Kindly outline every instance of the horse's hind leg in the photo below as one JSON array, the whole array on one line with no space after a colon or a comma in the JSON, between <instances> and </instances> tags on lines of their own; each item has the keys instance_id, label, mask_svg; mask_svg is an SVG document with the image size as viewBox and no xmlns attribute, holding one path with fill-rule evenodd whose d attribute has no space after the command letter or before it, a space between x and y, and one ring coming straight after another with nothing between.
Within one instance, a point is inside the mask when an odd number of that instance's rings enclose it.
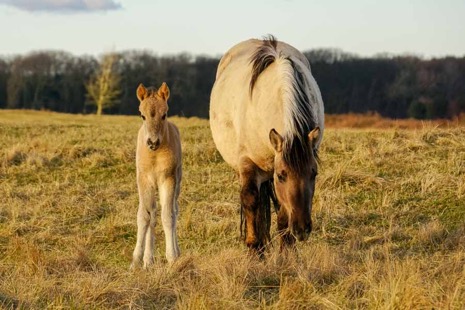
<instances>
[{"instance_id":1,"label":"horse's hind leg","mask_svg":"<svg viewBox=\"0 0 465 310\"><path fill-rule=\"evenodd\" d=\"M163 181L159 188L161 208L162 223L164 231L166 243L166 257L169 263L174 261L180 254L179 246L177 241L176 224L178 212L178 205L176 199L177 195L176 194L176 180L173 178L168 178Z\"/></svg>"},{"instance_id":2,"label":"horse's hind leg","mask_svg":"<svg viewBox=\"0 0 465 310\"><path fill-rule=\"evenodd\" d=\"M177 219L179 214L179 208L178 199L180 192L180 182L177 182L175 196L174 200L174 204L175 210L174 209L175 214L175 218ZM178 239L176 231L176 228L175 231L175 235L174 233L175 240L174 245L175 243L175 250L176 256L177 258L180 254L180 251L178 243ZM176 226L176 223L175 224Z\"/></svg>"},{"instance_id":3,"label":"horse's hind leg","mask_svg":"<svg viewBox=\"0 0 465 310\"><path fill-rule=\"evenodd\" d=\"M180 251L178 243L178 239L176 231L176 224L175 222L174 237L174 249L175 257L179 257L180 255ZM175 200L175 218L177 219L179 212L179 206L177 200Z\"/></svg>"}]
</instances>

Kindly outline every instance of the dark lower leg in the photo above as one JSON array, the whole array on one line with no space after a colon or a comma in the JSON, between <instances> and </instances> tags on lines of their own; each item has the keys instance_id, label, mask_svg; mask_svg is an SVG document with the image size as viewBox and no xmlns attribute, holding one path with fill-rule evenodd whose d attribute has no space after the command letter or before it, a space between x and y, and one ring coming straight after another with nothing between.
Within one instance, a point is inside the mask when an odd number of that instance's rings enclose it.
<instances>
[{"instance_id":1,"label":"dark lower leg","mask_svg":"<svg viewBox=\"0 0 465 310\"><path fill-rule=\"evenodd\" d=\"M254 183L250 182L241 187L241 202L245 217L246 232L245 243L253 251L261 253L269 238L269 233L264 212L260 208L260 200L258 188Z\"/></svg>"}]
</instances>

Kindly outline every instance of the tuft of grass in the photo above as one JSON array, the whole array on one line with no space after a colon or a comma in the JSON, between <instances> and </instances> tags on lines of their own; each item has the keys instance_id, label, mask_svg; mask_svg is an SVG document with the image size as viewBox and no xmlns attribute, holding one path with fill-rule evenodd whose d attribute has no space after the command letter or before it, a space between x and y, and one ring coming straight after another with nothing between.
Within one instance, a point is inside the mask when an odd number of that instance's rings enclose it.
<instances>
[{"instance_id":1,"label":"tuft of grass","mask_svg":"<svg viewBox=\"0 0 465 310\"><path fill-rule=\"evenodd\" d=\"M156 227L156 263L150 270L128 271L136 238L136 216L138 199L135 175L135 146L140 120L134 116L114 116L72 115L44 112L0 110L0 260L0 308L155 309L405 309L463 309L465 305L465 132L460 119L454 125L389 122L376 116L363 121L353 116L337 116L334 121L345 128L328 125L320 151L321 164L317 181L312 214L314 229L310 239L280 253L276 233L276 215L273 213L272 242L263 259L251 256L240 239L239 223L240 217L239 186L236 174L222 159L211 138L208 120L171 117L181 132L183 152L183 176L178 227L181 258L170 266L164 259L164 235L159 218Z\"/></svg>"}]
</instances>

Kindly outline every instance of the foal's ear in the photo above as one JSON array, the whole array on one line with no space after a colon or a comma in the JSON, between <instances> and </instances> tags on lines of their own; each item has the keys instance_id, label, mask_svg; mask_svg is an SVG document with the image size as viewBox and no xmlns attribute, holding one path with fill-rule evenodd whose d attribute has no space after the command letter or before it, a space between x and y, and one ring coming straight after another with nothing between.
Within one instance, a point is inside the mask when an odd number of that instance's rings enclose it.
<instances>
[{"instance_id":1,"label":"foal's ear","mask_svg":"<svg viewBox=\"0 0 465 310\"><path fill-rule=\"evenodd\" d=\"M273 128L270 132L269 135L270 141L273 147L276 152L281 152L282 150L283 139L281 135Z\"/></svg>"},{"instance_id":2,"label":"foal's ear","mask_svg":"<svg viewBox=\"0 0 465 310\"><path fill-rule=\"evenodd\" d=\"M320 129L318 126L311 131L309 132L308 137L310 143L312 147L315 145L319 137L320 133Z\"/></svg>"},{"instance_id":3,"label":"foal's ear","mask_svg":"<svg viewBox=\"0 0 465 310\"><path fill-rule=\"evenodd\" d=\"M139 100L139 101L143 101L146 98L147 94L147 90L143 84L141 83L140 83L137 89L136 93Z\"/></svg>"},{"instance_id":4,"label":"foal's ear","mask_svg":"<svg viewBox=\"0 0 465 310\"><path fill-rule=\"evenodd\" d=\"M170 91L166 83L164 81L161 86L158 90L158 94L163 100L167 101L170 95Z\"/></svg>"}]
</instances>

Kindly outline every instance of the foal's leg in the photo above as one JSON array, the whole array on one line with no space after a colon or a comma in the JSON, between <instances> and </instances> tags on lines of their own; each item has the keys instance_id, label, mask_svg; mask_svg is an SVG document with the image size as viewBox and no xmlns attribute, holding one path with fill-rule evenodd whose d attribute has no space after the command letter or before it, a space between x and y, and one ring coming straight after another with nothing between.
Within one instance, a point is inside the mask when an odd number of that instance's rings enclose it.
<instances>
[{"instance_id":1,"label":"foal's leg","mask_svg":"<svg viewBox=\"0 0 465 310\"><path fill-rule=\"evenodd\" d=\"M161 207L161 211L162 223L164 231L166 243L166 257L169 263L174 261L180 254L179 246L177 242L176 223L178 212L178 205L176 199L176 191L177 183L174 177L170 177L163 180L159 186L159 190Z\"/></svg>"},{"instance_id":2,"label":"foal's leg","mask_svg":"<svg viewBox=\"0 0 465 310\"><path fill-rule=\"evenodd\" d=\"M180 192L181 183L180 179L178 180L180 181L176 182L176 189L174 201L175 205L175 217L177 220L179 213L179 207L178 200ZM178 244L178 239L176 231L177 231L175 228L175 235L174 233L175 241L175 246L176 246L175 251L177 254L177 258L180 254L180 250ZM176 221L175 224L176 226ZM178 177L180 178L180 176Z\"/></svg>"},{"instance_id":3,"label":"foal's leg","mask_svg":"<svg viewBox=\"0 0 465 310\"><path fill-rule=\"evenodd\" d=\"M153 264L154 262L154 256L155 234L156 210L155 190L151 191L150 200L151 201L150 206L149 214L148 229L146 230L145 241L145 248L143 260L144 264L143 265L144 269Z\"/></svg>"},{"instance_id":4,"label":"foal's leg","mask_svg":"<svg viewBox=\"0 0 465 310\"><path fill-rule=\"evenodd\" d=\"M132 269L139 265L143 256L143 267L145 268L153 263L153 256L154 236L153 232L154 228L155 210L156 206L155 195L155 188L144 184L139 180L138 184L139 196L139 205L137 215L137 237L136 246L133 253L133 260L131 266Z\"/></svg>"}]
</instances>

